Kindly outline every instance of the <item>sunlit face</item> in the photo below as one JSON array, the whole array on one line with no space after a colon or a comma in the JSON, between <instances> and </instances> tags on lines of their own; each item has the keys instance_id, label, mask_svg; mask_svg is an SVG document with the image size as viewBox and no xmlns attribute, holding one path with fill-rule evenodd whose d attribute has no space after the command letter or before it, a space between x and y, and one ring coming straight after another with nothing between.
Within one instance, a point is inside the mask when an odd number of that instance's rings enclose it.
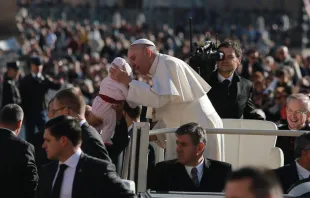
<instances>
[{"instance_id":1,"label":"sunlit face","mask_svg":"<svg viewBox=\"0 0 310 198\"><path fill-rule=\"evenodd\" d=\"M306 106L300 101L295 99L292 99L288 102L286 111L287 115L287 119L289 127L296 130L303 128L307 119L308 115L308 111Z\"/></svg>"},{"instance_id":2,"label":"sunlit face","mask_svg":"<svg viewBox=\"0 0 310 198\"><path fill-rule=\"evenodd\" d=\"M225 197L228 198L255 198L254 194L251 192L250 191L251 179L249 178L247 179L243 179L230 181L226 184L225 191Z\"/></svg>"},{"instance_id":3,"label":"sunlit face","mask_svg":"<svg viewBox=\"0 0 310 198\"><path fill-rule=\"evenodd\" d=\"M144 75L148 74L151 66L150 60L149 56L147 52L147 48L145 46L141 45L134 45L136 46L131 46L128 51L128 56L131 67L135 70Z\"/></svg>"},{"instance_id":4,"label":"sunlit face","mask_svg":"<svg viewBox=\"0 0 310 198\"><path fill-rule=\"evenodd\" d=\"M191 166L196 165L198 160L200 158L202 151L203 153L204 145L199 145L203 143L198 144L198 145L194 145L191 138L188 134L183 134L185 135L178 135L177 138L176 142L177 146L176 149L178 161L182 164L189 166Z\"/></svg>"},{"instance_id":5,"label":"sunlit face","mask_svg":"<svg viewBox=\"0 0 310 198\"><path fill-rule=\"evenodd\" d=\"M229 47L230 48L222 47L218 50L225 54L225 58L217 63L218 68L219 72L228 73L228 72L230 73L236 70L238 66L239 66L241 62L240 58L238 58L233 48Z\"/></svg>"},{"instance_id":6,"label":"sunlit face","mask_svg":"<svg viewBox=\"0 0 310 198\"><path fill-rule=\"evenodd\" d=\"M44 133L43 139L44 137L44 142L42 146L43 150L44 148L47 154L47 158L51 160L57 160L60 155L62 148L60 141L60 139L58 140L53 136L51 134L49 129L46 129Z\"/></svg>"}]
</instances>

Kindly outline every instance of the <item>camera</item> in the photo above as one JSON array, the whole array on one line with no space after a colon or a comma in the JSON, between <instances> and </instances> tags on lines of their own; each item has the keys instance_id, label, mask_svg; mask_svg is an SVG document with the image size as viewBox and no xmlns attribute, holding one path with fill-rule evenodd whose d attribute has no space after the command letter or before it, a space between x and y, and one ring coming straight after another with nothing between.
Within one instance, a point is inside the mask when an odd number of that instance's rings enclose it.
<instances>
[{"instance_id":1,"label":"camera","mask_svg":"<svg viewBox=\"0 0 310 198\"><path fill-rule=\"evenodd\" d=\"M195 52L191 54L190 58L189 65L207 81L209 78L212 72L215 70L216 62L224 59L224 53L219 51L218 50L216 43L213 42L209 40L207 40L206 42L205 40L205 45L203 46L198 47L197 44L195 45L197 46Z\"/></svg>"}]
</instances>

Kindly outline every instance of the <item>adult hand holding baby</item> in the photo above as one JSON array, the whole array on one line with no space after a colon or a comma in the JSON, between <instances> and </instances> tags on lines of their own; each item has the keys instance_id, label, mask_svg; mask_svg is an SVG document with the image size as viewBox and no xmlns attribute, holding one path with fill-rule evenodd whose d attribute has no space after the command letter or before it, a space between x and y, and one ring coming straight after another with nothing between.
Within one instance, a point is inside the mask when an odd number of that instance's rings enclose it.
<instances>
[{"instance_id":1,"label":"adult hand holding baby","mask_svg":"<svg viewBox=\"0 0 310 198\"><path fill-rule=\"evenodd\" d=\"M132 79L131 78L128 74L125 68L125 66L121 67L123 68L121 69L118 67L113 66L113 67L109 68L111 69L109 70L111 79L113 79L113 80L123 84L127 86L128 86Z\"/></svg>"}]
</instances>

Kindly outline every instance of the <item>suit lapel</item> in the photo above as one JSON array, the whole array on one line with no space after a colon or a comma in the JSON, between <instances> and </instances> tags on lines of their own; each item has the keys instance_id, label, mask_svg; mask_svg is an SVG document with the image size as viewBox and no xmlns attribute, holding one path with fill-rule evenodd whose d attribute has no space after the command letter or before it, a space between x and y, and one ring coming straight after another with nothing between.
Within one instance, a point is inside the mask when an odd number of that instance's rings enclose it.
<instances>
[{"instance_id":1,"label":"suit lapel","mask_svg":"<svg viewBox=\"0 0 310 198\"><path fill-rule=\"evenodd\" d=\"M72 198L77 198L82 196L82 197L84 196L80 194L82 188L83 182L83 171L86 160L87 160L85 154L81 153L80 159L77 165L74 178L72 190Z\"/></svg>"},{"instance_id":2,"label":"suit lapel","mask_svg":"<svg viewBox=\"0 0 310 198\"><path fill-rule=\"evenodd\" d=\"M298 180L299 182L299 178L297 168L296 162L293 162L291 168L292 166L292 171L290 171L291 173L291 178L294 182L293 183L297 182Z\"/></svg>"},{"instance_id":3,"label":"suit lapel","mask_svg":"<svg viewBox=\"0 0 310 198\"><path fill-rule=\"evenodd\" d=\"M46 179L47 177L46 182L47 182L46 184L49 195L50 193L51 195L53 182L55 178L55 177L58 167L58 162L53 162L50 167L51 168L47 171L46 175L47 173Z\"/></svg>"},{"instance_id":4,"label":"suit lapel","mask_svg":"<svg viewBox=\"0 0 310 198\"><path fill-rule=\"evenodd\" d=\"M233 81L236 81L237 86L237 90L236 101L234 102L238 103L239 99L243 92L243 85L239 76L235 73L234 74Z\"/></svg>"},{"instance_id":5,"label":"suit lapel","mask_svg":"<svg viewBox=\"0 0 310 198\"><path fill-rule=\"evenodd\" d=\"M210 175L212 175L212 172L210 170L211 163L205 158L204 157L205 162L204 160L204 165L203 174L201 179L199 188L203 189L203 191L205 191L210 188L211 185L212 187L212 180L208 179L209 178L214 178Z\"/></svg>"},{"instance_id":6,"label":"suit lapel","mask_svg":"<svg viewBox=\"0 0 310 198\"><path fill-rule=\"evenodd\" d=\"M177 177L180 178L176 180L176 185L175 183L177 189L184 189L188 191L190 191L197 188L194 183L193 181L187 172L185 166L182 164L178 162L177 161L177 166L176 168L180 170L176 171L176 173L178 173Z\"/></svg>"}]
</instances>

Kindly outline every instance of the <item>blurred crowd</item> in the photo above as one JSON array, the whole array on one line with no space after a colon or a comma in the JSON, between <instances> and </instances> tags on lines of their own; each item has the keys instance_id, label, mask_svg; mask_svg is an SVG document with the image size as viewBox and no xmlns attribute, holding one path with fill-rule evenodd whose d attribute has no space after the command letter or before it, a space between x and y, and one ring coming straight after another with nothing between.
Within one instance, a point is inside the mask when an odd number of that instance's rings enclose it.
<instances>
[{"instance_id":1,"label":"blurred crowd","mask_svg":"<svg viewBox=\"0 0 310 198\"><path fill-rule=\"evenodd\" d=\"M187 28L183 25L170 26L166 24L151 26L146 20L144 14L140 14L135 24L129 24L119 12L114 12L111 23L90 22L89 20L76 21L70 20L53 20L49 18L45 19L39 16L33 16L26 14L20 14L17 18L17 25L21 33L22 45L19 56L21 60L26 60L23 68L20 73L22 77L30 71L27 62L28 58L34 56L40 56L43 61L43 73L53 79L64 82L63 87L71 85L79 87L89 105L98 92L101 80L108 75L107 67L115 57L122 57L126 59L127 50L131 42L138 38L146 38L154 42L159 52L175 56L188 62L190 55L190 42L187 36ZM271 24L271 26L265 26L264 20L260 18L255 19L258 23L257 27L250 25L241 27L227 24L220 28L225 37L240 41L243 48L242 66L237 69L240 75L253 81L254 86L253 101L257 108L263 110L267 120L281 123L286 121L285 109L286 97L292 93L310 93L310 81L308 75L310 71L310 57L304 57L299 54L291 54L290 49L290 39L288 35L290 24L290 20L283 16L278 24ZM220 27L210 26L203 29L202 33L193 35L193 41L201 46L208 37L215 42L215 32ZM135 79L151 83L150 77L135 73Z\"/></svg>"}]
</instances>

